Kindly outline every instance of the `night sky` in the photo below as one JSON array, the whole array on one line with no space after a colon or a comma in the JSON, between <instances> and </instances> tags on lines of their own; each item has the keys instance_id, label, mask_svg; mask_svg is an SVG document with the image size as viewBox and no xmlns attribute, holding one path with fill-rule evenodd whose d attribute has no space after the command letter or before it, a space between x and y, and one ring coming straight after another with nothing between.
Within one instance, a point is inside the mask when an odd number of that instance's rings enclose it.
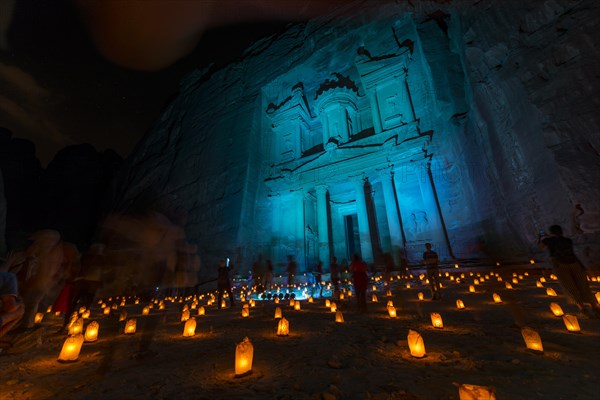
<instances>
[{"instance_id":1,"label":"night sky","mask_svg":"<svg viewBox=\"0 0 600 400\"><path fill-rule=\"evenodd\" d=\"M136 143L152 125L162 110L177 93L180 80L195 68L200 68L211 63L221 66L240 56L245 48L258 39L283 29L289 23L282 19L216 27L204 32L200 42L192 53L169 67L153 72L137 71L118 66L99 54L72 3L65 0L46 1L30 0L19 0L14 3L13 17L5 36L8 47L0 52L0 126L11 130L14 137L26 138L34 142L41 162L45 166L62 147L73 144L90 143L98 150L111 148L124 157L130 153ZM6 14L6 3L0 13Z\"/></svg>"}]
</instances>

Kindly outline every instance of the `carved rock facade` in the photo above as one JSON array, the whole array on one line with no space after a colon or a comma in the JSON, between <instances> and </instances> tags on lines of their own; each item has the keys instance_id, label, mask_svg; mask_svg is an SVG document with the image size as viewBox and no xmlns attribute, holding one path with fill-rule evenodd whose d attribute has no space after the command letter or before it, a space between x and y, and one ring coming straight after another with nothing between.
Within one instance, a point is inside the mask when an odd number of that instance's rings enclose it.
<instances>
[{"instance_id":1,"label":"carved rock facade","mask_svg":"<svg viewBox=\"0 0 600 400\"><path fill-rule=\"evenodd\" d=\"M572 1L568 6L554 1L503 2L493 5L477 1L459 6L429 2L376 6L371 2L355 2L335 15L290 27L285 33L256 42L238 62L218 71L197 71L183 80L179 97L173 101L130 159L115 188L113 207L118 210L141 208L158 210L170 216L185 214L187 236L197 243L205 266L227 256L245 272L259 253L283 268L287 255L294 255L304 270L334 255L341 260L356 252L373 264L382 252L391 252L396 262L418 262L427 241L445 259L525 260L537 254L534 246L538 230L558 222L577 243L579 253L588 265L598 262L599 215L598 204L599 178L597 84L592 72L600 57L592 44L597 34L598 7L591 1Z\"/></svg>"}]
</instances>

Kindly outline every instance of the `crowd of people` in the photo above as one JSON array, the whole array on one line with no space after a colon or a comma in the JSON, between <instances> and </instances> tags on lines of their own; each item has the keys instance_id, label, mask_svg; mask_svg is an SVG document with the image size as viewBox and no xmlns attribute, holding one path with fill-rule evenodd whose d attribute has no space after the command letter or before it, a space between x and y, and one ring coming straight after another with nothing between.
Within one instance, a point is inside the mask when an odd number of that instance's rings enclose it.
<instances>
[{"instance_id":1,"label":"crowd of people","mask_svg":"<svg viewBox=\"0 0 600 400\"><path fill-rule=\"evenodd\" d=\"M561 226L554 225L549 228L549 235L540 231L538 242L539 248L548 251L553 272L557 277L569 299L575 304L583 315L590 318L600 318L600 304L596 299L588 283L585 267L575 254L572 240L564 236ZM84 254L77 267L69 276L65 276L61 289L53 303L53 311L62 313L65 318L65 328L71 314L81 306L90 307L103 281L103 245L94 245ZM18 325L27 310L19 291L19 280L25 282L37 268L34 257L29 258L25 252L17 255L11 255L0 269L0 337ZM367 305L366 296L369 280L369 267L359 254L353 254L349 266L344 259L340 265L336 256L331 257L328 269L333 298L339 298L342 290L351 282L356 296L356 307L361 312L366 311ZM249 286L253 287L260 293L274 289L274 267L272 261L259 255L253 263L250 272ZM432 300L442 300L442 287L440 283L439 258L431 243L426 243L421 265L424 269L430 286ZM235 306L235 298L233 294L228 262L223 258L219 262L217 280L218 304L219 309L226 294L231 306ZM324 292L324 274L328 271L319 260L312 271L313 295L323 298ZM288 287L297 283L298 265L293 255L289 255L287 259L285 280ZM389 282L395 265L391 256L383 256L383 271L384 281Z\"/></svg>"}]
</instances>

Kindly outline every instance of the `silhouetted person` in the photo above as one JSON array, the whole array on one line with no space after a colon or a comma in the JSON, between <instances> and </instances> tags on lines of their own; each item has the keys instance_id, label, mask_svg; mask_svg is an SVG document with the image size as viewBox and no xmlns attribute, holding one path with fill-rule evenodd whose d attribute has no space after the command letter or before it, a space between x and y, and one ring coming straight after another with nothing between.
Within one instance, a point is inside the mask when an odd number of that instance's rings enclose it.
<instances>
[{"instance_id":1,"label":"silhouetted person","mask_svg":"<svg viewBox=\"0 0 600 400\"><path fill-rule=\"evenodd\" d=\"M273 284L273 274L274 272L273 265L270 259L267 259L266 262L265 276L264 281L265 287L268 291L270 289L272 284Z\"/></svg>"},{"instance_id":2,"label":"silhouetted person","mask_svg":"<svg viewBox=\"0 0 600 400\"><path fill-rule=\"evenodd\" d=\"M562 228L558 225L554 225L549 228L550 236L545 236L541 231L538 240L538 246L542 249L548 249L553 267L553 271L566 292L569 296L576 304L580 311L586 315L592 317L600 318L600 305L596 300L588 284L585 269L582 264L576 256L573 249L572 240L563 236ZM586 309L586 303L590 306L592 310Z\"/></svg>"},{"instance_id":3,"label":"silhouetted person","mask_svg":"<svg viewBox=\"0 0 600 400\"><path fill-rule=\"evenodd\" d=\"M425 246L426 250L423 254L423 260L426 266L427 271L427 275L429 282L433 300L441 300L441 287L439 279L439 272L438 265L439 259L437 253L433 251L431 243L426 243Z\"/></svg>"},{"instance_id":4,"label":"silhouetted person","mask_svg":"<svg viewBox=\"0 0 600 400\"><path fill-rule=\"evenodd\" d=\"M394 265L394 261L392 255L388 252L384 253L383 252L384 273L384 281L388 283L390 282Z\"/></svg>"},{"instance_id":5,"label":"silhouetted person","mask_svg":"<svg viewBox=\"0 0 600 400\"><path fill-rule=\"evenodd\" d=\"M219 262L218 273L218 282L217 280L218 288L218 308L221 308L223 295L226 291L229 297L231 306L235 306L234 296L233 295L229 275L229 271L225 260L221 259Z\"/></svg>"},{"instance_id":6,"label":"silhouetted person","mask_svg":"<svg viewBox=\"0 0 600 400\"><path fill-rule=\"evenodd\" d=\"M368 268L366 263L362 260L358 254L354 254L352 257L352 262L349 267L352 273L353 279L353 284L356 292L357 304L359 311L366 311L366 291L368 283L368 277L367 272Z\"/></svg>"},{"instance_id":7,"label":"silhouetted person","mask_svg":"<svg viewBox=\"0 0 600 400\"><path fill-rule=\"evenodd\" d=\"M297 270L297 264L292 255L288 255L287 274L287 285L289 286L293 284L295 275Z\"/></svg>"},{"instance_id":8,"label":"silhouetted person","mask_svg":"<svg viewBox=\"0 0 600 400\"><path fill-rule=\"evenodd\" d=\"M339 296L340 271L340 268L337 262L337 259L334 255L331 260L330 269L330 278L334 288L334 298L338 298Z\"/></svg>"},{"instance_id":9,"label":"silhouetted person","mask_svg":"<svg viewBox=\"0 0 600 400\"><path fill-rule=\"evenodd\" d=\"M322 297L323 288L321 283L322 279L322 275L323 271L322 262L319 260L317 263L315 272L314 273L316 286L319 288L319 297Z\"/></svg>"}]
</instances>

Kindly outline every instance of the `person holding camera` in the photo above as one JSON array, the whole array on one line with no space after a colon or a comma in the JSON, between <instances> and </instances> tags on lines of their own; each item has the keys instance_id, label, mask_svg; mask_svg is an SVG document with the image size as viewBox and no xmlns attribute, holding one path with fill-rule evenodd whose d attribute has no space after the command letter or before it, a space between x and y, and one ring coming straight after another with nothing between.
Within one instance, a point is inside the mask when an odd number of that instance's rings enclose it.
<instances>
[{"instance_id":1,"label":"person holding camera","mask_svg":"<svg viewBox=\"0 0 600 400\"><path fill-rule=\"evenodd\" d=\"M550 236L545 235L544 230L540 231L538 238L538 244L539 248L548 250L553 267L553 271L566 292L575 303L581 312L585 315L592 318L600 318L600 305L593 294L587 281L585 268L575 254L573 248L572 240L563 236L562 228L558 225L554 225L549 228ZM585 308L587 304L591 308Z\"/></svg>"}]
</instances>

